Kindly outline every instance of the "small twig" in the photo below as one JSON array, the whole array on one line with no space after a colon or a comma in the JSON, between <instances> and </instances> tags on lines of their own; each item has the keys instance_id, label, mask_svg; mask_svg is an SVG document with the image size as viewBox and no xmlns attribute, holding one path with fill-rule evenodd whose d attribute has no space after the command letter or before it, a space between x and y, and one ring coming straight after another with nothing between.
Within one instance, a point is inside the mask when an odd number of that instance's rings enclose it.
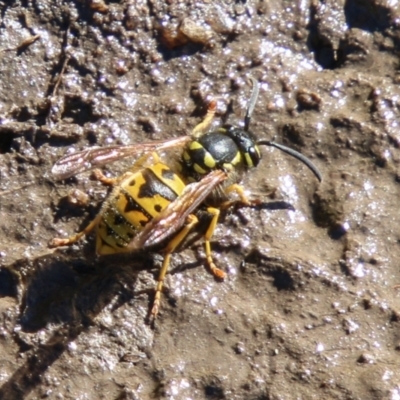
<instances>
[{"instance_id":1,"label":"small twig","mask_svg":"<svg viewBox=\"0 0 400 400\"><path fill-rule=\"evenodd\" d=\"M23 189L27 187L31 186L35 183L33 182L23 185L10 189L4 190L5 191L0 191L0 196L14 192L18 190Z\"/></svg>"},{"instance_id":2,"label":"small twig","mask_svg":"<svg viewBox=\"0 0 400 400\"><path fill-rule=\"evenodd\" d=\"M17 46L16 50L20 51L29 46L39 39L41 36L40 34L36 34L36 35L31 36L24 40Z\"/></svg>"},{"instance_id":3,"label":"small twig","mask_svg":"<svg viewBox=\"0 0 400 400\"><path fill-rule=\"evenodd\" d=\"M0 54L1 52L12 51L19 51L19 52L23 50L27 47L29 46L39 39L41 36L40 34L36 34L36 35L31 36L23 40L18 46L4 49L0 49Z\"/></svg>"},{"instance_id":4,"label":"small twig","mask_svg":"<svg viewBox=\"0 0 400 400\"><path fill-rule=\"evenodd\" d=\"M57 79L56 83L53 88L52 95L54 95L57 91L62 79L64 73L68 63L70 59L70 56L67 54L65 57L63 65L59 75Z\"/></svg>"},{"instance_id":5,"label":"small twig","mask_svg":"<svg viewBox=\"0 0 400 400\"><path fill-rule=\"evenodd\" d=\"M70 55L65 51L66 46L67 48L68 41L68 37L70 28L68 27L65 34L65 45L63 49L64 59L62 67L60 72L57 78L57 80L51 92L51 96L55 95L61 82L64 73L68 63L70 59Z\"/></svg>"}]
</instances>

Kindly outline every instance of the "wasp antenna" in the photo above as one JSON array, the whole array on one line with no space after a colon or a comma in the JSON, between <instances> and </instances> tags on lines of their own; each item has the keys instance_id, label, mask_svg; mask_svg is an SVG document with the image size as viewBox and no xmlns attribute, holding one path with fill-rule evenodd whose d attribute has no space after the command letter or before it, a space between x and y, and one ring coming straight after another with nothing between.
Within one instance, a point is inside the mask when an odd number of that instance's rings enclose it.
<instances>
[{"instance_id":1,"label":"wasp antenna","mask_svg":"<svg viewBox=\"0 0 400 400\"><path fill-rule=\"evenodd\" d=\"M314 174L321 183L322 180L322 176L320 172L314 164L307 157L293 149L277 143L275 142L264 140L262 140L257 142L258 145L265 145L274 147L292 156L305 164Z\"/></svg>"},{"instance_id":2,"label":"wasp antenna","mask_svg":"<svg viewBox=\"0 0 400 400\"><path fill-rule=\"evenodd\" d=\"M252 81L253 87L252 93L249 101L244 120L244 131L248 131L249 126L251 118L253 112L258 98L259 92L259 87L260 87L258 82L254 77L250 76L249 79Z\"/></svg>"}]
</instances>

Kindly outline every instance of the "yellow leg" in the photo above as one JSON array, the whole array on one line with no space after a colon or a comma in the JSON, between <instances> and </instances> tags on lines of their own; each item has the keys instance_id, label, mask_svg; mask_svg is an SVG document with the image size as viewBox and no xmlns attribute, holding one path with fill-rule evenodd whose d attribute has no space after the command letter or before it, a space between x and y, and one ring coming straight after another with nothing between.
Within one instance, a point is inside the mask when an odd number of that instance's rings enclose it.
<instances>
[{"instance_id":1,"label":"yellow leg","mask_svg":"<svg viewBox=\"0 0 400 400\"><path fill-rule=\"evenodd\" d=\"M233 184L231 185L225 189L225 193L228 194L234 192L239 196L240 200L229 200L221 204L220 208L222 209L226 209L232 207L230 206L238 205L250 207L258 204L261 202L257 199L258 200L249 200L244 191L243 187L237 184Z\"/></svg>"},{"instance_id":2,"label":"yellow leg","mask_svg":"<svg viewBox=\"0 0 400 400\"><path fill-rule=\"evenodd\" d=\"M131 170L116 178L110 178L106 177L100 169L95 169L92 174L95 179L99 181L105 185L111 186L115 186L119 182L123 180L134 172L139 170L144 167L150 157L152 157L153 163L157 163L161 160L156 152L146 153L135 162L131 168Z\"/></svg>"},{"instance_id":3,"label":"yellow leg","mask_svg":"<svg viewBox=\"0 0 400 400\"><path fill-rule=\"evenodd\" d=\"M109 178L104 175L101 170L97 169L95 169L92 175L95 179L108 186L114 186L119 185L117 184L133 174L133 172L129 171L126 172L122 175L115 178Z\"/></svg>"},{"instance_id":4,"label":"yellow leg","mask_svg":"<svg viewBox=\"0 0 400 400\"><path fill-rule=\"evenodd\" d=\"M150 322L154 321L159 311L161 299L161 295L163 286L164 279L169 267L171 255L179 244L182 242L189 232L198 222L198 218L194 215L189 215L188 222L174 238L173 238L164 251L165 253L164 259L158 279L157 285L155 291L155 295L153 305L150 314L149 318Z\"/></svg>"},{"instance_id":5,"label":"yellow leg","mask_svg":"<svg viewBox=\"0 0 400 400\"><path fill-rule=\"evenodd\" d=\"M217 104L215 100L211 100L208 106L207 113L203 121L200 123L193 129L192 134L194 137L198 137L202 135L209 127L215 115L216 109Z\"/></svg>"},{"instance_id":6,"label":"yellow leg","mask_svg":"<svg viewBox=\"0 0 400 400\"><path fill-rule=\"evenodd\" d=\"M119 179L120 178L110 178L106 177L100 169L97 169L93 170L92 176L97 180L106 185L112 186L116 184Z\"/></svg>"},{"instance_id":7,"label":"yellow leg","mask_svg":"<svg viewBox=\"0 0 400 400\"><path fill-rule=\"evenodd\" d=\"M91 221L87 227L85 229L78 233L68 238L56 238L52 239L49 243L49 247L52 248L62 246L70 245L76 242L85 235L89 233L97 226L100 221L102 217L102 213L100 212L93 221Z\"/></svg>"},{"instance_id":8,"label":"yellow leg","mask_svg":"<svg viewBox=\"0 0 400 400\"><path fill-rule=\"evenodd\" d=\"M63 246L70 245L76 242L80 239L85 235L89 234L99 223L103 215L104 210L112 199L117 195L118 191L114 188L107 201L104 202L100 211L93 221L91 221L87 227L81 231L74 235L67 238L53 238L49 243L49 247L52 248ZM120 181L126 178L133 173L129 171L117 178L109 178L104 175L99 169L93 170L95 178L101 182L106 185L114 185Z\"/></svg>"},{"instance_id":9,"label":"yellow leg","mask_svg":"<svg viewBox=\"0 0 400 400\"><path fill-rule=\"evenodd\" d=\"M225 192L228 194L234 192L239 196L241 203L242 203L249 206L252 204L251 202L246 195L242 186L238 184L233 184L231 185L225 189Z\"/></svg>"},{"instance_id":10,"label":"yellow leg","mask_svg":"<svg viewBox=\"0 0 400 400\"><path fill-rule=\"evenodd\" d=\"M220 210L212 207L208 207L206 211L212 214L212 219L210 224L206 232L205 237L205 249L208 267L214 276L219 279L224 279L226 275L225 272L218 268L213 261L210 243L211 238L215 230L218 220L220 214Z\"/></svg>"}]
</instances>

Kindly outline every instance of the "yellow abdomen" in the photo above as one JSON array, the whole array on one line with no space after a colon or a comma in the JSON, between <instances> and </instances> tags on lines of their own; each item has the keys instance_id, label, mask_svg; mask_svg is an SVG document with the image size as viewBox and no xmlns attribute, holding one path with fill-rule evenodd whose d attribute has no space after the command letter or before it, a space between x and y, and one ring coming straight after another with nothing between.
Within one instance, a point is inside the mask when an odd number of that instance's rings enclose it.
<instances>
[{"instance_id":1,"label":"yellow abdomen","mask_svg":"<svg viewBox=\"0 0 400 400\"><path fill-rule=\"evenodd\" d=\"M122 180L118 186L116 186L108 201L105 203L101 220L97 228L96 246L96 250L99 255L120 253L126 251L126 247L134 237L150 220L156 216L181 194L185 187L184 183L179 176L172 171L169 167L161 163L157 163L149 167L144 168L130 175Z\"/></svg>"}]
</instances>

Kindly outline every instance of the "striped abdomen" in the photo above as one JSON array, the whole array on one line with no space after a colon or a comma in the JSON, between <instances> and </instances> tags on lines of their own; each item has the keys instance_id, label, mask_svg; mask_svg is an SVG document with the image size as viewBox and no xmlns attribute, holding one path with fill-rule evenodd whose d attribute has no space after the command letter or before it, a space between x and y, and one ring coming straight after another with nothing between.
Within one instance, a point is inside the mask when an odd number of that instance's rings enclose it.
<instances>
[{"instance_id":1,"label":"striped abdomen","mask_svg":"<svg viewBox=\"0 0 400 400\"><path fill-rule=\"evenodd\" d=\"M169 167L161 163L158 163L142 169L130 175L121 182L114 190L102 211L102 218L97 228L96 250L99 255L119 253L125 251L127 246L133 238L150 220L156 216L166 207L180 195L184 189L185 185L179 176L174 173Z\"/></svg>"}]
</instances>

